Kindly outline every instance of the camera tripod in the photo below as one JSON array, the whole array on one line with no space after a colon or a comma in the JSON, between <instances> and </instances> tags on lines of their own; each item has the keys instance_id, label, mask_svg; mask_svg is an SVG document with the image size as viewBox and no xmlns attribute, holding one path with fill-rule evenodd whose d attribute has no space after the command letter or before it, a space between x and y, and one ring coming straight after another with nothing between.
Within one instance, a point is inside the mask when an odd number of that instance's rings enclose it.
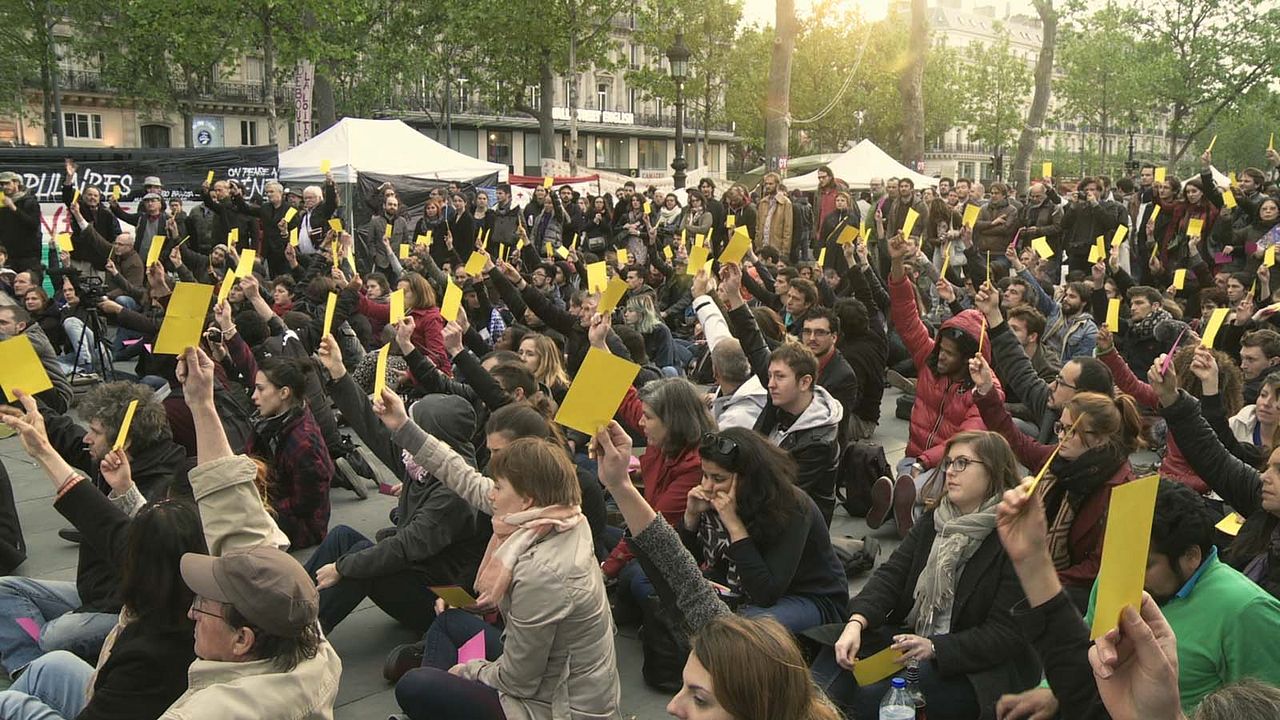
<instances>
[{"instance_id":1,"label":"camera tripod","mask_svg":"<svg viewBox=\"0 0 1280 720\"><path fill-rule=\"evenodd\" d=\"M89 350L90 364L100 371L100 376L104 382L110 382L114 375L114 370L104 343L105 335L105 325L97 308L91 305L83 305L85 331L81 335L77 342L74 355L73 369L68 380L74 385L77 376L83 377L86 373L82 372L79 360L88 336L92 334L95 341Z\"/></svg>"}]
</instances>

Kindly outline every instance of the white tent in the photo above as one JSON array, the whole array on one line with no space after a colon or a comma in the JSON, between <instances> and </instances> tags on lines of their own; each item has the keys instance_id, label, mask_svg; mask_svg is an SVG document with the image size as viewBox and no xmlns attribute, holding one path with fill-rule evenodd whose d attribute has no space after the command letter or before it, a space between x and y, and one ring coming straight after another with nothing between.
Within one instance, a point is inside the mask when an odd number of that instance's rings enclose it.
<instances>
[{"instance_id":1,"label":"white tent","mask_svg":"<svg viewBox=\"0 0 1280 720\"><path fill-rule=\"evenodd\" d=\"M431 139L399 120L345 118L305 143L279 155L279 176L283 182L297 184L323 182L322 163L328 160L336 182L354 184L360 171L432 180L465 181L496 172L501 182L508 178L508 166L478 159L451 149Z\"/></svg>"},{"instance_id":2,"label":"white tent","mask_svg":"<svg viewBox=\"0 0 1280 720\"><path fill-rule=\"evenodd\" d=\"M917 188L937 185L938 179L914 171L898 162L869 140L864 139L852 148L828 163L835 177L845 182L853 189L869 188L871 178L910 178ZM812 191L818 187L817 170L806 174L786 179L785 184L788 190Z\"/></svg>"}]
</instances>

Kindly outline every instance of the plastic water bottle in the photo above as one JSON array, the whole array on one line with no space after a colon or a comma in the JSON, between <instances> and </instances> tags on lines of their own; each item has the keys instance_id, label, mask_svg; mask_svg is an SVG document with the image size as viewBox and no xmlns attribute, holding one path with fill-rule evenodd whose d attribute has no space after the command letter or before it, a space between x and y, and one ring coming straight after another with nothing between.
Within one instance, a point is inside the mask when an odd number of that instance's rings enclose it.
<instances>
[{"instance_id":1,"label":"plastic water bottle","mask_svg":"<svg viewBox=\"0 0 1280 720\"><path fill-rule=\"evenodd\" d=\"M916 715L916 709L914 701L907 692L905 679L896 677L892 680L890 690L883 698L880 705L879 720L914 720Z\"/></svg>"},{"instance_id":2,"label":"plastic water bottle","mask_svg":"<svg viewBox=\"0 0 1280 720\"><path fill-rule=\"evenodd\" d=\"M907 662L905 671L906 687L906 691L914 703L916 708L915 720L926 720L926 702L925 697L919 685L919 666L918 661L912 660Z\"/></svg>"}]
</instances>

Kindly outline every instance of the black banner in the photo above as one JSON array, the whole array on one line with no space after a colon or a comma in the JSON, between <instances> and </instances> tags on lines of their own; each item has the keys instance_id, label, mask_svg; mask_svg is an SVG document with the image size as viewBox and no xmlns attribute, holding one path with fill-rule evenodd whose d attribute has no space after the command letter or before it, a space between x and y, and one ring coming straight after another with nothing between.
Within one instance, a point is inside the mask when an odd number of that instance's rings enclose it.
<instances>
[{"instance_id":1,"label":"black banner","mask_svg":"<svg viewBox=\"0 0 1280 720\"><path fill-rule=\"evenodd\" d=\"M374 211L381 211L381 201L376 190L383 182L390 182L395 186L401 207L400 213L415 223L423 214L425 204L431 190L437 188L446 190L451 181L424 179L359 171L356 190L360 197L352 202L357 227L362 227ZM497 172L474 177L470 181L456 182L460 189L469 196L496 188L498 181ZM494 196L490 193L491 207Z\"/></svg>"},{"instance_id":2,"label":"black banner","mask_svg":"<svg viewBox=\"0 0 1280 720\"><path fill-rule=\"evenodd\" d=\"M109 196L113 185L120 185L122 201L140 199L144 193L143 181L146 176L158 176L163 184L163 197L190 201L196 197L210 170L214 171L216 179L234 179L240 182L247 198L255 200L263 198L265 183L278 177L278 149L273 146L201 149L0 148L0 171L12 171L22 175L27 189L35 193L42 203L60 203L65 171L64 158L70 157L77 163L79 188L96 187Z\"/></svg>"}]
</instances>

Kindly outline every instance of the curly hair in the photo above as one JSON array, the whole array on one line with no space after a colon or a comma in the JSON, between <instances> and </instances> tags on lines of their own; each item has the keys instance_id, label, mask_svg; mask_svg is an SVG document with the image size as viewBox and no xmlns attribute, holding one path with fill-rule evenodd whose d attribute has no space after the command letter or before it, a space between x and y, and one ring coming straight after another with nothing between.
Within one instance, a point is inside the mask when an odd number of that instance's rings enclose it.
<instances>
[{"instance_id":1,"label":"curly hair","mask_svg":"<svg viewBox=\"0 0 1280 720\"><path fill-rule=\"evenodd\" d=\"M98 422L107 438L114 438L118 433L130 403L136 400L138 404L132 421L128 444L131 449L139 449L172 440L172 432L164 407L156 401L153 390L145 385L120 381L99 385L84 395L77 404L78 413L89 423Z\"/></svg>"}]
</instances>

